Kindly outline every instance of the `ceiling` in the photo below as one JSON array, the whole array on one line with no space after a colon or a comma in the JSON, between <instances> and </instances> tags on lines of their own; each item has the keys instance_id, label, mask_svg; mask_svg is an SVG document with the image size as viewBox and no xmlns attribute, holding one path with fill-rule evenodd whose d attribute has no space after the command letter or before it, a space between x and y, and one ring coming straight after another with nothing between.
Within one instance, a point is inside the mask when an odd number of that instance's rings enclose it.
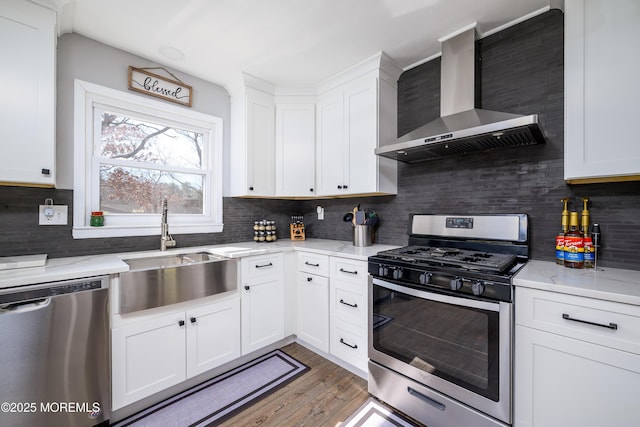
<instances>
[{"instance_id":1,"label":"ceiling","mask_svg":"<svg viewBox=\"0 0 640 427\"><path fill-rule=\"evenodd\" d=\"M315 85L383 51L402 68L406 69L441 52L438 39L474 22L480 37L510 22L549 6L549 0L212 0L53 0L59 11L60 33L73 32L154 61L166 66L221 85L229 89L241 82L241 71L280 86Z\"/></svg>"}]
</instances>

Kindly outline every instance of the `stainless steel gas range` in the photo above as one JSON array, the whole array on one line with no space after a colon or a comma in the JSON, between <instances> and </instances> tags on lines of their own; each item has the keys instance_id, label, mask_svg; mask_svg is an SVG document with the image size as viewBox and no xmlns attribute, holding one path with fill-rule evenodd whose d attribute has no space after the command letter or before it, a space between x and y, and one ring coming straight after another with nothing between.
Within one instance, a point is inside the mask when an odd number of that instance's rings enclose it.
<instances>
[{"instance_id":1,"label":"stainless steel gas range","mask_svg":"<svg viewBox=\"0 0 640 427\"><path fill-rule=\"evenodd\" d=\"M442 215L422 214L410 216L409 243L407 247L381 252L369 258L369 392L375 396L430 427L451 426L507 426L512 424L513 277L528 260L528 218L526 214L482 215Z\"/></svg>"}]
</instances>

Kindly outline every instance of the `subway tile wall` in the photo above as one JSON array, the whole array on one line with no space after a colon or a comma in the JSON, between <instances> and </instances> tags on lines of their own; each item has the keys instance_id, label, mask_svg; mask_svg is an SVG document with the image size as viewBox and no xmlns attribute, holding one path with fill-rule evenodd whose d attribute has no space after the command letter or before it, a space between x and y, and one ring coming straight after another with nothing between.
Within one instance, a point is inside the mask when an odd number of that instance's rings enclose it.
<instances>
[{"instance_id":1,"label":"subway tile wall","mask_svg":"<svg viewBox=\"0 0 640 427\"><path fill-rule=\"evenodd\" d=\"M253 220L266 218L277 220L279 238L288 238L289 216L304 213L308 236L349 241L352 237L352 225L341 220L355 205L376 210L383 218L376 232L376 242L403 246L407 241L408 218L410 213L528 213L530 222L531 259L554 260L554 238L560 227L561 197L571 197L571 210L581 210L581 197L590 197L591 221L601 223L603 246L600 251L599 266L640 270L640 182L581 185L567 185L563 179L563 14L557 9L543 14L483 39L479 43L481 58L481 108L524 114L537 114L546 137L546 144L532 147L515 148L408 165L400 162L398 172L398 195L349 199L326 199L306 201L224 198L224 232L212 234L175 235L179 247L251 241ZM68 256L159 249L159 236L127 238L73 240L70 226L38 226L38 205L50 196L58 204L68 204L72 210L72 191L11 187L0 187L0 256L46 253L52 258ZM440 97L440 60L434 60L407 71L400 76L398 91L398 134L402 135L438 117ZM325 207L325 219L318 222L315 210L318 205Z\"/></svg>"},{"instance_id":2,"label":"subway tile wall","mask_svg":"<svg viewBox=\"0 0 640 427\"><path fill-rule=\"evenodd\" d=\"M8 256L47 253L50 258L148 250L156 250L160 248L160 236L152 236L87 239L72 239L73 191L63 190L16 187L0 187L0 256ZM298 202L285 200L247 199L225 198L223 204L224 231L220 233L174 235L178 247L182 247L252 241L253 237L253 220L268 219L276 221L278 238L288 238L289 234L288 226L290 215L300 213ZM46 198L52 198L55 205L69 205L69 224L65 226L38 226L38 205L44 204ZM169 220L169 231L172 225Z\"/></svg>"},{"instance_id":3,"label":"subway tile wall","mask_svg":"<svg viewBox=\"0 0 640 427\"><path fill-rule=\"evenodd\" d=\"M351 225L342 222L342 215L357 205L372 208L379 212L383 220L376 233L377 241L382 243L406 245L409 213L525 213L529 214L531 249L531 259L554 261L555 234L560 230L561 198L571 197L570 209L580 211L582 207L582 197L590 197L591 220L601 224L603 245L599 253L599 265L640 270L640 182L581 185L567 185L563 180L564 134L563 39L564 21L562 11L552 10L481 40L478 47L482 58L480 72L481 108L521 114L537 114L546 137L545 145L516 148L413 164L400 163L398 171L398 196L392 196L305 202L304 210L310 219L308 227L310 236L346 240L351 239ZM398 131L399 137L439 116L440 60L434 60L402 73L398 85ZM313 220L317 203L325 207L325 221Z\"/></svg>"}]
</instances>

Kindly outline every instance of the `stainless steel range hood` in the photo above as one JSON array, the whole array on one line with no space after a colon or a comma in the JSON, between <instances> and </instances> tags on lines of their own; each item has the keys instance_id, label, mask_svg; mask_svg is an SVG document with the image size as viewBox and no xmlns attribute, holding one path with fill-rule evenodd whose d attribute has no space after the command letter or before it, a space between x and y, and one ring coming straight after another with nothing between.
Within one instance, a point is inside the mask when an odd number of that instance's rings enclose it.
<instances>
[{"instance_id":1,"label":"stainless steel range hood","mask_svg":"<svg viewBox=\"0 0 640 427\"><path fill-rule=\"evenodd\" d=\"M526 116L475 108L476 90L476 62L475 43L476 37L475 24L439 40L442 44L441 73L441 117L399 138L396 143L377 148L374 154L409 163L441 158L453 155L543 143L544 137L535 114Z\"/></svg>"}]
</instances>

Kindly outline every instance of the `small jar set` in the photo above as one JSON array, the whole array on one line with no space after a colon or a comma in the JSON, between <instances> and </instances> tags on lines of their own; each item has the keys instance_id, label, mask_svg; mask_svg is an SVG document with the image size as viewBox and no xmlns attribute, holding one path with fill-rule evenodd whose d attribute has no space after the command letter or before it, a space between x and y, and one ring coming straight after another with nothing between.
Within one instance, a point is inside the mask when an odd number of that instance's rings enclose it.
<instances>
[{"instance_id":1,"label":"small jar set","mask_svg":"<svg viewBox=\"0 0 640 427\"><path fill-rule=\"evenodd\" d=\"M254 227L253 225L254 235L253 240L257 242L271 242L276 241L276 228L275 221L271 220L261 220L257 221L254 221Z\"/></svg>"}]
</instances>

